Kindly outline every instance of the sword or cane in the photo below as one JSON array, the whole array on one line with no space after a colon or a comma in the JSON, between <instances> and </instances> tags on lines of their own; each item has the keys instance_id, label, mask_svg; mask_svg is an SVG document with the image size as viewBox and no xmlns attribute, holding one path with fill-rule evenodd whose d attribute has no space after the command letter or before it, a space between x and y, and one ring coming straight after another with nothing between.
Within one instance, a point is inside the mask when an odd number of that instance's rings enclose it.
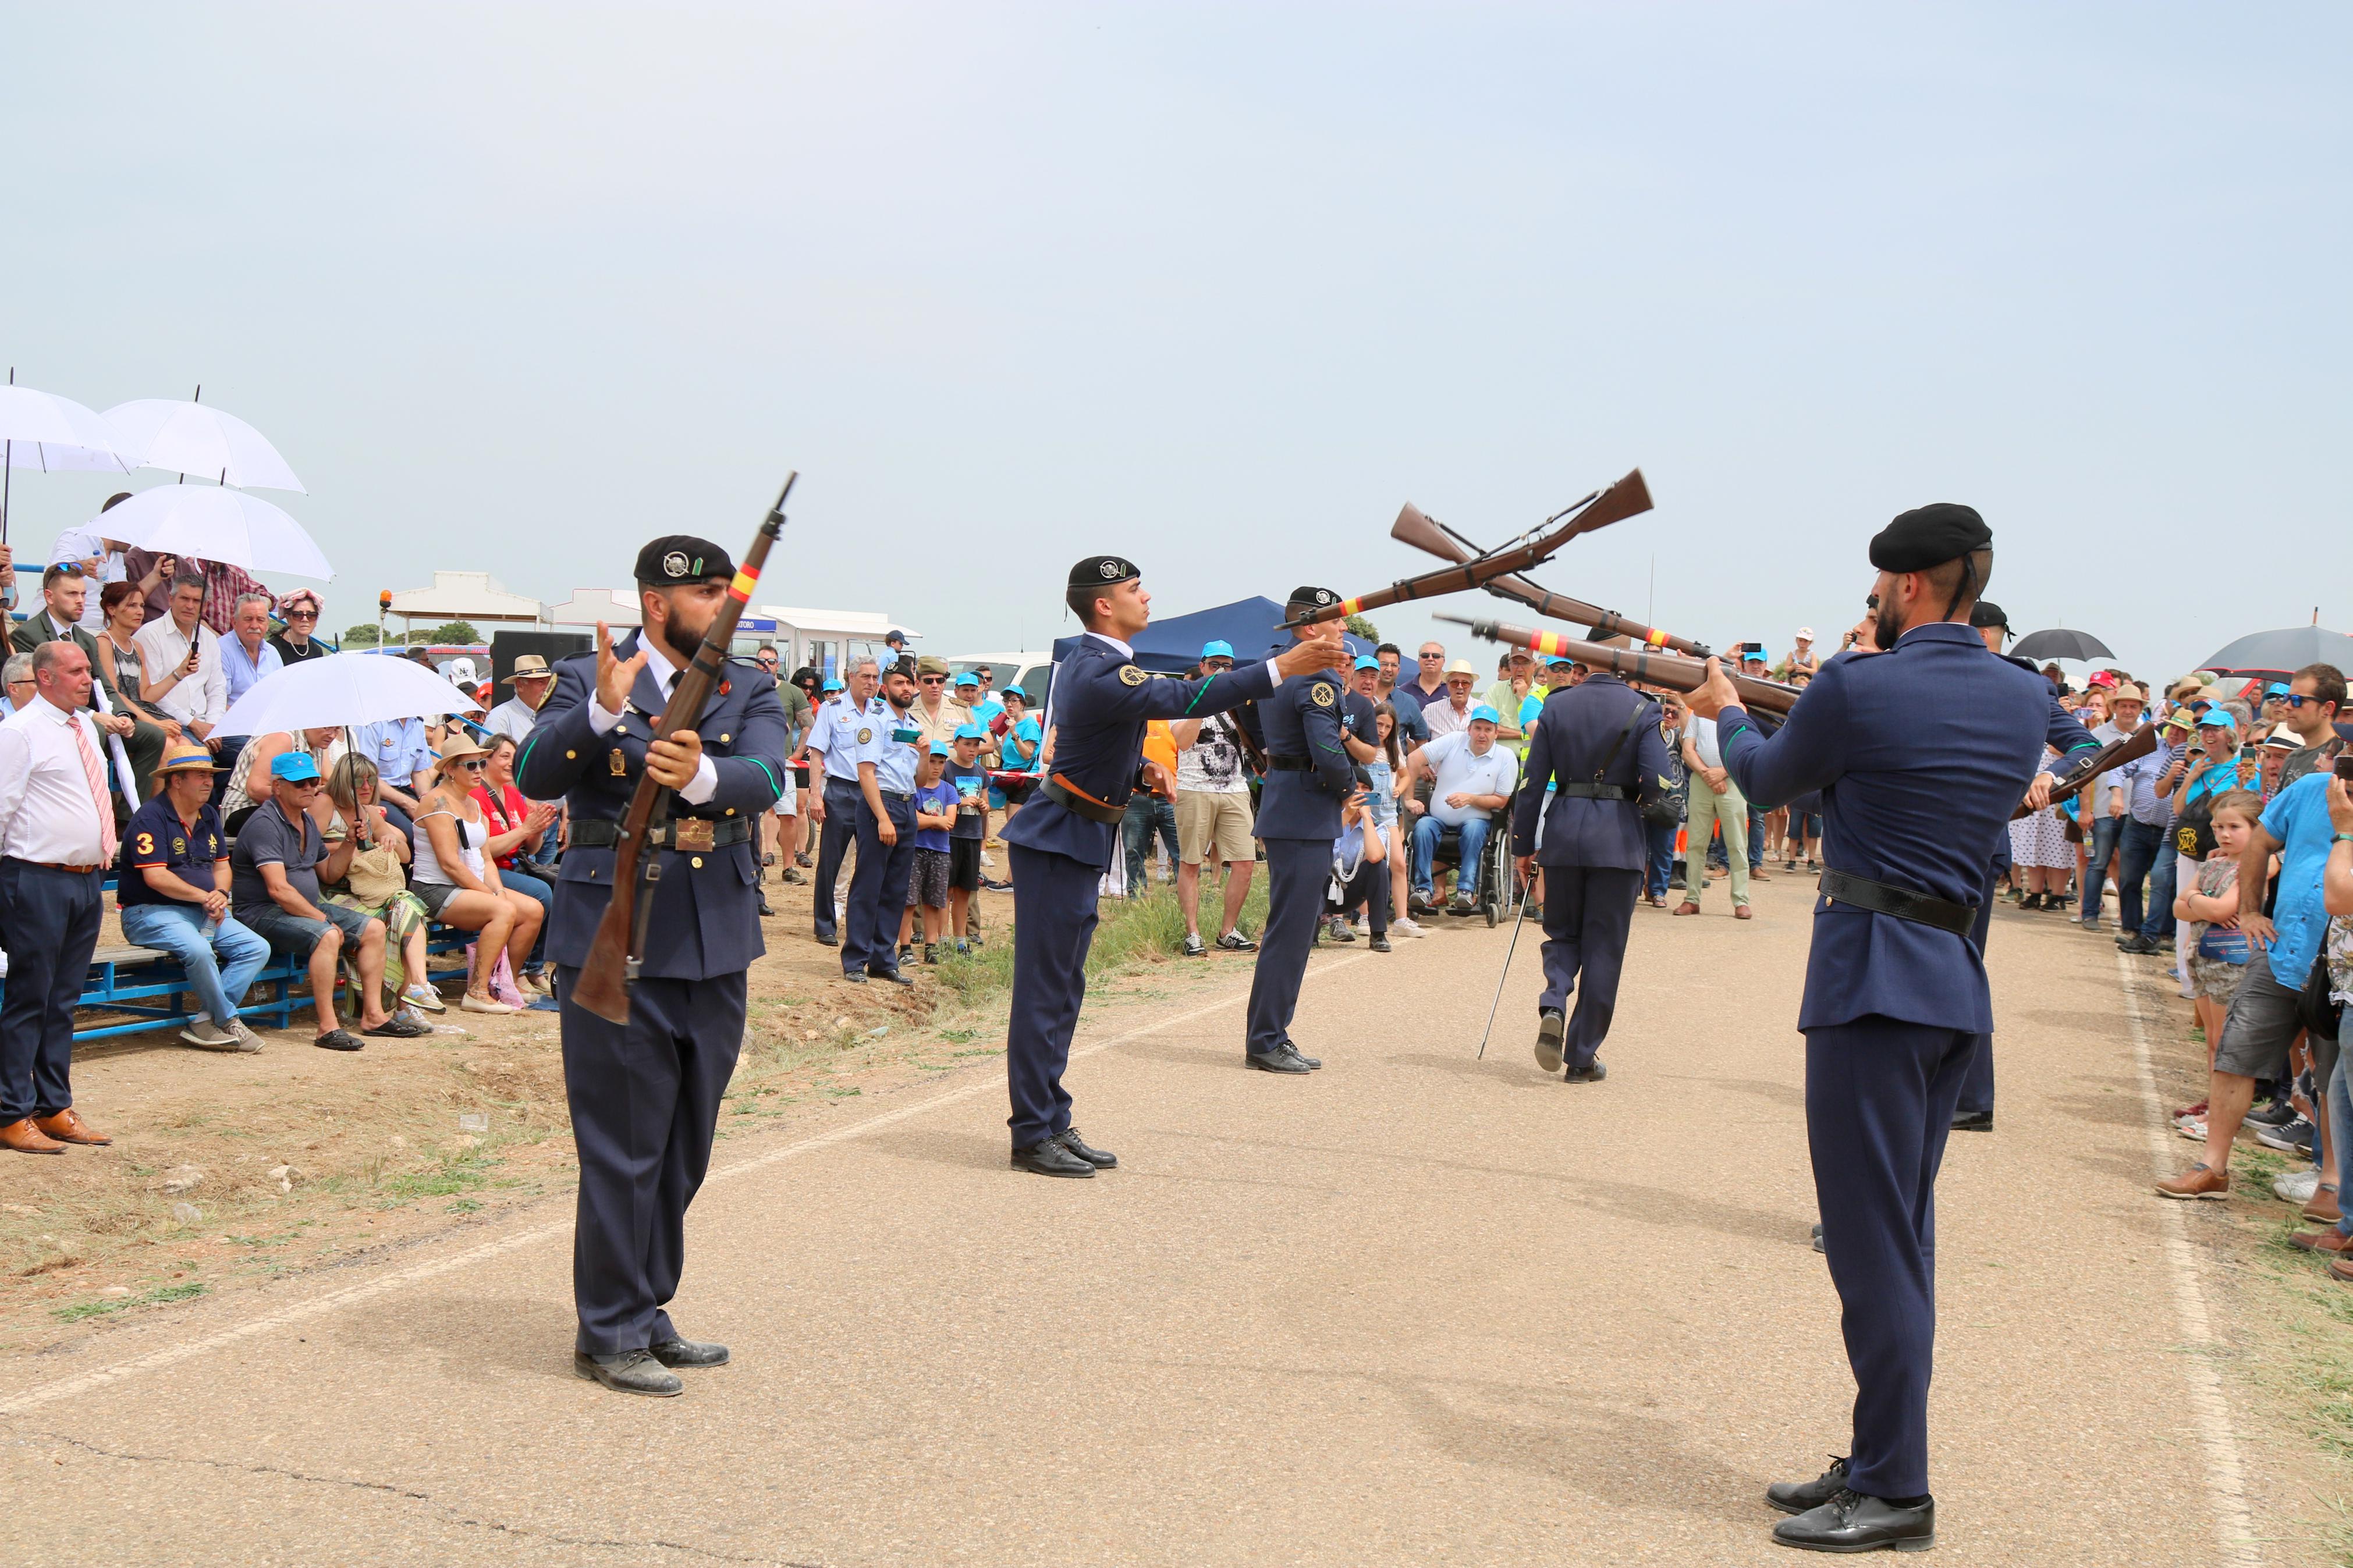
<instances>
[{"instance_id":1,"label":"sword or cane","mask_svg":"<svg viewBox=\"0 0 2353 1568\"><path fill-rule=\"evenodd\" d=\"M1516 942L1535 885L1535 878L1530 878L1519 903L1519 910L1514 921L1503 973L1499 977L1497 988L1488 1021L1480 1044L1477 1059L1483 1059L1483 1051L1491 1035L1493 1022L1500 1005L1500 1000L1516 945Z\"/></svg>"}]
</instances>

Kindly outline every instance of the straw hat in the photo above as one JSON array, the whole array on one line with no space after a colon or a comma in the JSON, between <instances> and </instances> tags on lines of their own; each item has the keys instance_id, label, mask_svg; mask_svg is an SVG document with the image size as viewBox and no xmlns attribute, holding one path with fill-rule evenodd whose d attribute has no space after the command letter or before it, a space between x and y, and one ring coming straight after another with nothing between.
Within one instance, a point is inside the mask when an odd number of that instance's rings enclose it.
<instances>
[{"instance_id":1,"label":"straw hat","mask_svg":"<svg viewBox=\"0 0 2353 1568\"><path fill-rule=\"evenodd\" d=\"M454 727L445 739L443 746L436 760L437 770L447 767L449 763L469 757L487 754L485 749L475 742L470 735L462 730Z\"/></svg>"},{"instance_id":2,"label":"straw hat","mask_svg":"<svg viewBox=\"0 0 2353 1568\"><path fill-rule=\"evenodd\" d=\"M219 772L218 767L207 747L201 743L183 741L167 746L161 760L153 770L156 775L171 773L200 771Z\"/></svg>"},{"instance_id":3,"label":"straw hat","mask_svg":"<svg viewBox=\"0 0 2353 1568\"><path fill-rule=\"evenodd\" d=\"M522 654L518 657L510 674L510 680L527 679L552 679L555 674L543 657L535 654Z\"/></svg>"}]
</instances>

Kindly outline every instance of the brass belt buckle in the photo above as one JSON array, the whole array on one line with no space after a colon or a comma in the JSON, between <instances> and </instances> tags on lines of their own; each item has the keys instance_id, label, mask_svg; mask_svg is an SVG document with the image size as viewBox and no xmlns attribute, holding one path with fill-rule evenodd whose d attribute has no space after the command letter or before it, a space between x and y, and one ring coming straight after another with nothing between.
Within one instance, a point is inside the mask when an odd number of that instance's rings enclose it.
<instances>
[{"instance_id":1,"label":"brass belt buckle","mask_svg":"<svg viewBox=\"0 0 2353 1568\"><path fill-rule=\"evenodd\" d=\"M700 852L712 850L715 847L714 824L710 818L678 818L673 821L672 848L681 852Z\"/></svg>"}]
</instances>

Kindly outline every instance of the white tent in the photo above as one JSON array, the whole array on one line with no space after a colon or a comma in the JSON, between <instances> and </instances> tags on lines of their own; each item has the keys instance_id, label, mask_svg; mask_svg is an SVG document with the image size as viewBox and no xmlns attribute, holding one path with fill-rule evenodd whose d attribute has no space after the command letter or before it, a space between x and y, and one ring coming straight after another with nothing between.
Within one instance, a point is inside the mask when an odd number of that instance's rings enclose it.
<instances>
[{"instance_id":1,"label":"white tent","mask_svg":"<svg viewBox=\"0 0 2353 1568\"><path fill-rule=\"evenodd\" d=\"M592 626L601 620L610 626L638 627L642 622L634 591L575 587L565 602L546 605L545 616L550 625Z\"/></svg>"},{"instance_id":2,"label":"white tent","mask_svg":"<svg viewBox=\"0 0 2353 1568\"><path fill-rule=\"evenodd\" d=\"M776 623L773 637L786 671L808 664L826 675L839 674L841 660L854 654L882 649L884 637L892 629L902 630L912 643L922 635L884 612L770 605L752 606L750 615Z\"/></svg>"},{"instance_id":3,"label":"white tent","mask_svg":"<svg viewBox=\"0 0 2353 1568\"><path fill-rule=\"evenodd\" d=\"M394 593L386 614L402 618L407 626L421 619L436 624L457 620L474 622L523 622L537 626L543 617L538 600L510 593L486 573L436 571L432 587Z\"/></svg>"}]
</instances>

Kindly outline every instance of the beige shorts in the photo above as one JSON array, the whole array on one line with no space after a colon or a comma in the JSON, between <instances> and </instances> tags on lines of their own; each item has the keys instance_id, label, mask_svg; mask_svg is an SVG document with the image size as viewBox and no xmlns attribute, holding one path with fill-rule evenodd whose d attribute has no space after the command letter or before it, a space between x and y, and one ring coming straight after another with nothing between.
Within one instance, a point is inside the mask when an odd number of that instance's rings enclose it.
<instances>
[{"instance_id":1,"label":"beige shorts","mask_svg":"<svg viewBox=\"0 0 2353 1568\"><path fill-rule=\"evenodd\" d=\"M1180 862L1198 867L1206 858L1220 863L1254 860L1252 808L1248 792L1179 792L1176 803Z\"/></svg>"}]
</instances>

